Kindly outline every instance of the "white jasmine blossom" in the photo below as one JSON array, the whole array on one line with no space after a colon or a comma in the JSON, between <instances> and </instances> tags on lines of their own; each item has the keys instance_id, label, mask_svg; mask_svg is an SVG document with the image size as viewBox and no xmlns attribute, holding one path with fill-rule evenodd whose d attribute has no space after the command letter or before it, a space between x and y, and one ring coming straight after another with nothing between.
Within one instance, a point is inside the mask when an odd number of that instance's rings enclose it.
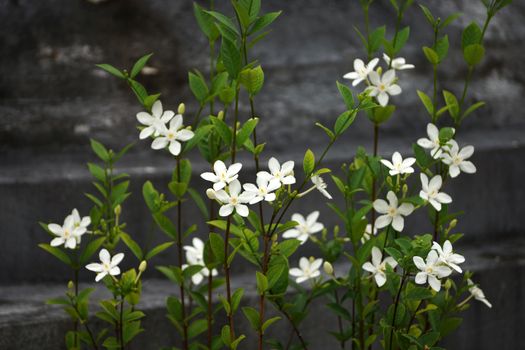
<instances>
[{"instance_id":1,"label":"white jasmine blossom","mask_svg":"<svg viewBox=\"0 0 525 350\"><path fill-rule=\"evenodd\" d=\"M383 107L387 105L389 100L389 96L394 96L400 94L402 91L400 86L395 83L396 76L395 75L395 71L392 69L387 71L380 77L378 73L375 71L370 72L369 77L371 85L365 90L370 92L370 96L376 97L378 102Z\"/></svg>"},{"instance_id":2,"label":"white jasmine blossom","mask_svg":"<svg viewBox=\"0 0 525 350\"><path fill-rule=\"evenodd\" d=\"M383 214L376 219L375 225L378 229L383 228L391 224L394 229L399 232L403 231L404 225L404 217L409 215L414 211L414 206L410 203L403 203L400 205L398 205L398 198L392 190L387 193L388 204L384 199L378 199L374 201L373 206L378 213Z\"/></svg>"},{"instance_id":3,"label":"white jasmine blossom","mask_svg":"<svg viewBox=\"0 0 525 350\"><path fill-rule=\"evenodd\" d=\"M441 248L438 242L433 242L432 249L436 250L439 255L439 260L446 265L453 269L459 273L462 273L462 269L457 265L465 262L465 258L461 255L453 252L453 248L451 242L448 240L446 240Z\"/></svg>"},{"instance_id":4,"label":"white jasmine blossom","mask_svg":"<svg viewBox=\"0 0 525 350\"><path fill-rule=\"evenodd\" d=\"M403 160L402 156L399 152L395 152L392 157L392 162L383 158L380 162L390 169L389 174L392 176L400 174L409 174L414 172L412 166L416 161L416 159L412 157L407 158Z\"/></svg>"},{"instance_id":5,"label":"white jasmine blossom","mask_svg":"<svg viewBox=\"0 0 525 350\"><path fill-rule=\"evenodd\" d=\"M279 161L273 157L268 161L268 167L270 172L265 171L261 171L256 174L258 178L260 177L269 181L275 179L279 181L283 185L290 185L295 183L296 181L293 170L294 166L294 161L288 161L280 165Z\"/></svg>"},{"instance_id":6,"label":"white jasmine blossom","mask_svg":"<svg viewBox=\"0 0 525 350\"><path fill-rule=\"evenodd\" d=\"M54 247L62 245L66 248L73 249L81 242L81 236L87 232L87 228L91 222L91 220L88 216L81 218L77 209L73 209L72 213L66 217L62 226L52 223L47 226L50 232L57 236L49 244Z\"/></svg>"},{"instance_id":7,"label":"white jasmine blossom","mask_svg":"<svg viewBox=\"0 0 525 350\"><path fill-rule=\"evenodd\" d=\"M421 138L417 140L417 144L423 148L432 150L429 152L433 158L436 159L440 158L444 148L446 150L449 146L449 142L445 145L442 146L439 139L439 130L434 124L430 123L427 126L427 134L428 138Z\"/></svg>"},{"instance_id":8,"label":"white jasmine blossom","mask_svg":"<svg viewBox=\"0 0 525 350\"><path fill-rule=\"evenodd\" d=\"M405 58L401 57L394 58L392 61L388 55L384 53L383 56L384 61L385 61L388 66L395 70L403 70L416 68L413 64L407 64Z\"/></svg>"},{"instance_id":9,"label":"white jasmine blossom","mask_svg":"<svg viewBox=\"0 0 525 350\"><path fill-rule=\"evenodd\" d=\"M242 167L242 163L235 163L231 165L227 168L224 162L218 159L213 166L214 172L206 172L201 174L201 178L214 183L213 188L216 192L222 189L230 183L238 178L238 174Z\"/></svg>"},{"instance_id":10,"label":"white jasmine blossom","mask_svg":"<svg viewBox=\"0 0 525 350\"><path fill-rule=\"evenodd\" d=\"M374 226L373 234L372 231L372 226L371 224L367 224L365 228L365 230L361 239L361 243L363 244L367 241L370 240L371 237L377 235L378 229L377 231L377 227Z\"/></svg>"},{"instance_id":11,"label":"white jasmine blossom","mask_svg":"<svg viewBox=\"0 0 525 350\"><path fill-rule=\"evenodd\" d=\"M380 249L374 246L371 253L372 257L371 262L365 262L362 267L366 271L370 272L374 278L378 287L382 287L386 283L387 279L386 274L386 264L390 265L393 269L397 266L397 262L391 257L386 257L383 261L382 257L382 253Z\"/></svg>"},{"instance_id":12,"label":"white jasmine blossom","mask_svg":"<svg viewBox=\"0 0 525 350\"><path fill-rule=\"evenodd\" d=\"M453 178L457 177L461 172L471 174L476 172L476 167L472 162L467 160L473 155L474 151L474 146L466 146L460 150L459 146L455 140L449 140L449 147L447 151L441 155L442 161L449 166L449 175Z\"/></svg>"},{"instance_id":13,"label":"white jasmine blossom","mask_svg":"<svg viewBox=\"0 0 525 350\"><path fill-rule=\"evenodd\" d=\"M413 261L416 266L420 271L417 274L415 278L415 283L420 285L428 283L432 289L433 289L437 292L439 292L441 288L441 283L440 279L449 276L453 271L448 267L439 263L441 263L439 259L438 254L435 250L431 250L428 255L425 262L421 257L417 256L413 257Z\"/></svg>"},{"instance_id":14,"label":"white jasmine blossom","mask_svg":"<svg viewBox=\"0 0 525 350\"><path fill-rule=\"evenodd\" d=\"M169 151L172 155L177 156L181 153L181 145L180 141L184 142L189 140L194 137L193 131L183 128L183 119L182 115L178 114L170 121L169 128L163 126L160 131L160 136L154 139L151 146L154 150L162 149L168 146Z\"/></svg>"},{"instance_id":15,"label":"white jasmine blossom","mask_svg":"<svg viewBox=\"0 0 525 350\"><path fill-rule=\"evenodd\" d=\"M300 214L296 213L292 215L291 220L297 222L298 224L297 226L284 232L282 236L284 238L294 238L298 240L303 244L307 241L310 235L314 234L323 230L324 226L322 223L317 222L319 215L319 211L314 211L305 218Z\"/></svg>"},{"instance_id":16,"label":"white jasmine blossom","mask_svg":"<svg viewBox=\"0 0 525 350\"><path fill-rule=\"evenodd\" d=\"M363 81L367 79L369 75L373 70L376 66L379 61L379 58L373 58L369 63L365 65L365 63L360 59L355 59L353 65L355 70L346 74L342 77L345 79L353 80L352 85L356 86Z\"/></svg>"},{"instance_id":17,"label":"white jasmine blossom","mask_svg":"<svg viewBox=\"0 0 525 350\"><path fill-rule=\"evenodd\" d=\"M420 176L422 185L422 189L419 194L421 198L427 201L438 211L440 211L442 207L442 204L447 204L452 202L452 198L447 194L439 191L442 185L442 177L439 175L434 176L429 182L427 175L421 172Z\"/></svg>"},{"instance_id":18,"label":"white jasmine blossom","mask_svg":"<svg viewBox=\"0 0 525 350\"><path fill-rule=\"evenodd\" d=\"M224 190L220 190L215 192L215 197L223 204L219 211L219 216L225 217L231 215L234 211L241 216L246 217L249 215L249 209L245 204L250 202L253 197L250 193L246 192L241 193L241 183L237 180L233 180L235 181L230 182L228 188L228 193Z\"/></svg>"},{"instance_id":19,"label":"white jasmine blossom","mask_svg":"<svg viewBox=\"0 0 525 350\"><path fill-rule=\"evenodd\" d=\"M99 253L99 258L102 263L92 263L87 265L86 269L97 273L95 280L97 282L104 278L107 275L116 276L120 274L120 269L118 265L124 258L124 253L119 253L111 257L109 252L105 249L101 249Z\"/></svg>"},{"instance_id":20,"label":"white jasmine blossom","mask_svg":"<svg viewBox=\"0 0 525 350\"><path fill-rule=\"evenodd\" d=\"M488 301L482 290L470 279L468 279L467 282L469 286L469 291L474 298L479 301L483 302L487 307L492 308L492 304Z\"/></svg>"},{"instance_id":21,"label":"white jasmine blossom","mask_svg":"<svg viewBox=\"0 0 525 350\"><path fill-rule=\"evenodd\" d=\"M324 260L320 259L314 259L312 256L309 260L305 257L302 257L299 262L299 268L292 268L289 270L289 274L294 277L296 277L296 282L301 283L310 279L320 276L320 268Z\"/></svg>"},{"instance_id":22,"label":"white jasmine blossom","mask_svg":"<svg viewBox=\"0 0 525 350\"><path fill-rule=\"evenodd\" d=\"M327 192L326 187L327 189L327 185L324 181L322 177L318 175L315 175L311 177L312 184L313 183L314 184L318 191L322 193L326 198L331 199L332 199L332 196Z\"/></svg>"},{"instance_id":23,"label":"white jasmine blossom","mask_svg":"<svg viewBox=\"0 0 525 350\"><path fill-rule=\"evenodd\" d=\"M144 139L150 137L151 135L158 136L161 132L165 128L167 123L172 119L175 114L173 111L163 111L161 100L157 100L153 105L151 114L143 111L136 114L136 116L138 121L146 127L142 129L139 135L139 139Z\"/></svg>"},{"instance_id":24,"label":"white jasmine blossom","mask_svg":"<svg viewBox=\"0 0 525 350\"><path fill-rule=\"evenodd\" d=\"M254 204L259 202L263 200L270 202L274 201L276 198L276 194L272 192L281 187L281 184L279 180L274 178L269 181L267 177L257 177L256 185L250 183L242 185L245 191L253 197L248 204Z\"/></svg>"},{"instance_id":25,"label":"white jasmine blossom","mask_svg":"<svg viewBox=\"0 0 525 350\"><path fill-rule=\"evenodd\" d=\"M182 247L186 252L186 259L188 263L182 266L183 270L189 266L196 266L194 265L203 266L201 270L192 276L192 281L195 285L199 285L205 277L214 276L218 275L218 271L215 269L209 270L205 265L203 256L204 250L204 242L196 237L192 239L192 245Z\"/></svg>"}]
</instances>

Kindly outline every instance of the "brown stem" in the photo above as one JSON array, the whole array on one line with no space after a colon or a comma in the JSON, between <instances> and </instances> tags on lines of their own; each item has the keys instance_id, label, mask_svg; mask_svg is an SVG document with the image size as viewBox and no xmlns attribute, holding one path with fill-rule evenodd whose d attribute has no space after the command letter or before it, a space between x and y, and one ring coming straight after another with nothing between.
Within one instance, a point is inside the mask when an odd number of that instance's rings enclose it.
<instances>
[{"instance_id":1,"label":"brown stem","mask_svg":"<svg viewBox=\"0 0 525 350\"><path fill-rule=\"evenodd\" d=\"M341 315L340 317L338 314L337 318L339 331L341 335L343 332L343 327ZM335 299L337 304L339 305L339 297L336 289L334 292ZM345 342L346 341L342 340L340 342L341 349L345 350Z\"/></svg>"},{"instance_id":2,"label":"brown stem","mask_svg":"<svg viewBox=\"0 0 525 350\"><path fill-rule=\"evenodd\" d=\"M178 266L181 270L184 263L183 258L182 233L182 202L179 198L177 205L177 214L178 218L177 223L177 238L178 260ZM186 301L185 295L184 280L180 285L180 294L182 306L182 317L183 337L182 341L184 350L188 350L189 346L188 341L188 329L186 317ZM179 181L181 176L180 171L180 159L178 156L176 159L177 177Z\"/></svg>"},{"instance_id":3,"label":"brown stem","mask_svg":"<svg viewBox=\"0 0 525 350\"><path fill-rule=\"evenodd\" d=\"M392 350L393 339L393 335L396 317L400 296L404 283L406 279L406 272L405 272L402 278L399 289L396 296L394 307L393 315L390 333L389 345L388 350Z\"/></svg>"},{"instance_id":4,"label":"brown stem","mask_svg":"<svg viewBox=\"0 0 525 350\"><path fill-rule=\"evenodd\" d=\"M120 339L121 349L124 350L125 347L123 333L123 316L124 302L124 298L122 295L121 300L120 306L119 325L119 335Z\"/></svg>"},{"instance_id":5,"label":"brown stem","mask_svg":"<svg viewBox=\"0 0 525 350\"><path fill-rule=\"evenodd\" d=\"M231 308L232 302L231 293L230 270L228 261L229 251L229 240L231 224L231 214L227 220L227 224L225 236L224 257L224 267L226 282L227 300ZM227 315L230 328L230 338L232 342L235 338L233 314L233 311L230 307L230 311Z\"/></svg>"},{"instance_id":6,"label":"brown stem","mask_svg":"<svg viewBox=\"0 0 525 350\"><path fill-rule=\"evenodd\" d=\"M293 321L290 315L286 311L281 308L281 311L291 325L293 329L293 331L298 338L303 348L303 350L308 350L307 345L299 330ZM286 349L288 349L290 345L289 343ZM291 343L291 341L288 342Z\"/></svg>"},{"instance_id":7,"label":"brown stem","mask_svg":"<svg viewBox=\"0 0 525 350\"><path fill-rule=\"evenodd\" d=\"M210 350L212 346L213 336L212 328L213 322L213 290L212 286L213 280L212 271L209 271L208 282L208 298L207 319L207 323L208 327L207 332L207 341L208 347ZM215 217L214 210L214 201L210 199L210 220ZM210 232L212 228L210 224Z\"/></svg>"}]
</instances>

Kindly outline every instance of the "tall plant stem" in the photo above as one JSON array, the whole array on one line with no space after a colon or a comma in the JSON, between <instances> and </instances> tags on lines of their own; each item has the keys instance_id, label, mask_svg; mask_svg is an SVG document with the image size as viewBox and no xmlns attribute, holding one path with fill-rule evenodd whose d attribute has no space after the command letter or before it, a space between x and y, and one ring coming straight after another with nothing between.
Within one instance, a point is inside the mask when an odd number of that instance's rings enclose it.
<instances>
[{"instance_id":1,"label":"tall plant stem","mask_svg":"<svg viewBox=\"0 0 525 350\"><path fill-rule=\"evenodd\" d=\"M208 280L207 292L208 296L207 313L207 327L208 325L207 334L207 344L209 349L213 348L212 347L213 335L212 327L213 323L213 278L212 271L209 271ZM214 209L214 201L210 200L209 204L210 220L212 220L215 218ZM210 224L209 228L211 233L212 227Z\"/></svg>"},{"instance_id":2,"label":"tall plant stem","mask_svg":"<svg viewBox=\"0 0 525 350\"><path fill-rule=\"evenodd\" d=\"M307 344L306 343L299 330L292 319L290 315L286 311L281 308L280 309L281 313L284 315L291 325L293 330L293 331L299 340L303 349L304 350L308 350ZM286 349L289 349L291 342L291 337L287 345Z\"/></svg>"},{"instance_id":3,"label":"tall plant stem","mask_svg":"<svg viewBox=\"0 0 525 350\"><path fill-rule=\"evenodd\" d=\"M178 260L178 266L181 270L184 263L183 258L182 233L182 202L179 198L177 205L177 238ZM182 306L182 317L183 337L182 341L184 350L188 350L189 346L188 341L188 327L186 317L186 300L185 295L184 280L180 285L180 295ZM180 158L176 156L176 160L177 176L179 180L181 176L180 169Z\"/></svg>"},{"instance_id":4,"label":"tall plant stem","mask_svg":"<svg viewBox=\"0 0 525 350\"><path fill-rule=\"evenodd\" d=\"M406 279L407 275L406 271L402 277L399 289L397 293L395 301L393 314L391 327L389 341L389 345L388 350L392 350L393 340L393 335L395 323L399 301L402 289Z\"/></svg>"},{"instance_id":5,"label":"tall plant stem","mask_svg":"<svg viewBox=\"0 0 525 350\"><path fill-rule=\"evenodd\" d=\"M124 305L125 299L124 301L124 296L121 296L121 300L119 310L120 308L119 315L119 341L121 346L120 349L124 350L125 348L123 332L124 327L123 326L123 315Z\"/></svg>"},{"instance_id":6,"label":"tall plant stem","mask_svg":"<svg viewBox=\"0 0 525 350\"><path fill-rule=\"evenodd\" d=\"M78 277L79 271L75 267L74 272L74 286L75 304L78 296L78 283L79 279ZM78 341L79 341L77 333L78 331L78 319L75 318L74 325L73 323L74 333L74 342L75 346L79 346Z\"/></svg>"},{"instance_id":7,"label":"tall plant stem","mask_svg":"<svg viewBox=\"0 0 525 350\"><path fill-rule=\"evenodd\" d=\"M339 331L341 335L343 332L343 327L341 315L340 317L338 314L337 318ZM334 295L336 303L339 305L340 301L339 300L339 296L337 290L334 290ZM343 340L340 341L340 346L342 350L346 349L345 348L345 341Z\"/></svg>"}]
</instances>

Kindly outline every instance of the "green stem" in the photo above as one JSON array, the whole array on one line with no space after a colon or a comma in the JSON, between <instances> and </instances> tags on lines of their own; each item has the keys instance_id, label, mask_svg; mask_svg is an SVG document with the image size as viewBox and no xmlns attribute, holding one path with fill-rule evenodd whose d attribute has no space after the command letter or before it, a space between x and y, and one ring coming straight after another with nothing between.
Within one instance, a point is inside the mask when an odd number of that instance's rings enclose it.
<instances>
[{"instance_id":1,"label":"green stem","mask_svg":"<svg viewBox=\"0 0 525 350\"><path fill-rule=\"evenodd\" d=\"M178 260L178 266L181 270L184 263L183 251L182 240L182 200L179 199L177 203L177 238ZM182 306L182 311L181 309L182 317L183 337L182 341L184 350L188 350L189 346L188 341L188 327L186 317L186 301L185 294L184 281L182 281L179 288ZM180 168L180 157L176 157L177 178L180 182L181 175Z\"/></svg>"},{"instance_id":2,"label":"green stem","mask_svg":"<svg viewBox=\"0 0 525 350\"><path fill-rule=\"evenodd\" d=\"M391 327L389 341L389 345L388 350L392 350L393 340L393 335L398 306L402 289L406 279L407 273L405 272L402 277L399 289L397 293L395 301L393 314Z\"/></svg>"}]
</instances>

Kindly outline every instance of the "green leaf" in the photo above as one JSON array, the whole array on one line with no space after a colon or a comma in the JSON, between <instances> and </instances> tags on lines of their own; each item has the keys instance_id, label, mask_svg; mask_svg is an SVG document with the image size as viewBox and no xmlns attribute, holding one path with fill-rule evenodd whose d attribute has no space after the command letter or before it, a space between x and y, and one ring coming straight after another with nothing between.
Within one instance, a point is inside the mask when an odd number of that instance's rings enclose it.
<instances>
[{"instance_id":1,"label":"green leaf","mask_svg":"<svg viewBox=\"0 0 525 350\"><path fill-rule=\"evenodd\" d=\"M396 54L397 53L404 47L404 46L408 40L410 33L410 27L406 26L406 27L399 31L396 40L394 48Z\"/></svg>"},{"instance_id":2,"label":"green leaf","mask_svg":"<svg viewBox=\"0 0 525 350\"><path fill-rule=\"evenodd\" d=\"M188 188L188 192L199 209L205 218L206 219L210 218L209 217L209 213L206 205L200 194L195 190L192 188Z\"/></svg>"},{"instance_id":3,"label":"green leaf","mask_svg":"<svg viewBox=\"0 0 525 350\"><path fill-rule=\"evenodd\" d=\"M480 44L481 42L482 36L482 32L479 26L474 22L472 22L463 30L461 44L463 52L465 50L467 46L475 44Z\"/></svg>"},{"instance_id":4,"label":"green leaf","mask_svg":"<svg viewBox=\"0 0 525 350\"><path fill-rule=\"evenodd\" d=\"M221 57L225 68L228 73L232 79L237 79L240 72L242 66L241 59L241 55L239 50L237 46L231 41L223 36L221 47Z\"/></svg>"},{"instance_id":5,"label":"green leaf","mask_svg":"<svg viewBox=\"0 0 525 350\"><path fill-rule=\"evenodd\" d=\"M219 32L216 26L215 26L213 17L209 14L200 6L194 1L194 14L198 24L202 32L207 36L210 41L215 41L219 36Z\"/></svg>"},{"instance_id":6,"label":"green leaf","mask_svg":"<svg viewBox=\"0 0 525 350\"><path fill-rule=\"evenodd\" d=\"M168 242L158 245L151 250L147 253L144 259L147 260L148 260L159 254L174 244L174 242Z\"/></svg>"},{"instance_id":7,"label":"green leaf","mask_svg":"<svg viewBox=\"0 0 525 350\"><path fill-rule=\"evenodd\" d=\"M210 119L215 128L215 130L223 140L225 144L230 145L232 144L232 132L231 130L225 122L215 117L211 116L210 115Z\"/></svg>"},{"instance_id":8,"label":"green leaf","mask_svg":"<svg viewBox=\"0 0 525 350\"><path fill-rule=\"evenodd\" d=\"M351 91L347 86L336 81L336 84L339 91L348 110L352 109L354 105L354 99L353 95Z\"/></svg>"},{"instance_id":9,"label":"green leaf","mask_svg":"<svg viewBox=\"0 0 525 350\"><path fill-rule=\"evenodd\" d=\"M50 246L49 244L39 244L38 246L44 250L51 254L57 258L61 261L70 266L72 266L72 263L71 259L68 254L67 254L59 248Z\"/></svg>"},{"instance_id":10,"label":"green leaf","mask_svg":"<svg viewBox=\"0 0 525 350\"><path fill-rule=\"evenodd\" d=\"M105 162L109 161L109 153L107 149L99 142L93 139L90 139L90 141L91 147L93 151L99 158Z\"/></svg>"},{"instance_id":11,"label":"green leaf","mask_svg":"<svg viewBox=\"0 0 525 350\"><path fill-rule=\"evenodd\" d=\"M258 332L259 331L261 326L260 321L259 313L253 308L251 307L243 307L242 310L245 316L248 320L249 321L252 328L254 330Z\"/></svg>"},{"instance_id":12,"label":"green leaf","mask_svg":"<svg viewBox=\"0 0 525 350\"><path fill-rule=\"evenodd\" d=\"M97 64L96 66L113 75L119 78L124 79L126 78L124 74L118 69L108 64Z\"/></svg>"},{"instance_id":13,"label":"green leaf","mask_svg":"<svg viewBox=\"0 0 525 350\"><path fill-rule=\"evenodd\" d=\"M199 319L190 324L188 328L188 339L192 339L206 331L208 327L207 320L205 319Z\"/></svg>"},{"instance_id":14,"label":"green leaf","mask_svg":"<svg viewBox=\"0 0 525 350\"><path fill-rule=\"evenodd\" d=\"M105 241L107 237L101 237L91 241L85 248L80 256L79 261L81 265L85 265L93 255L102 245Z\"/></svg>"},{"instance_id":15,"label":"green leaf","mask_svg":"<svg viewBox=\"0 0 525 350\"><path fill-rule=\"evenodd\" d=\"M485 102L481 101L476 103L475 103L468 108L463 114L461 118L462 119L463 119L479 108L485 105Z\"/></svg>"},{"instance_id":16,"label":"green leaf","mask_svg":"<svg viewBox=\"0 0 525 350\"><path fill-rule=\"evenodd\" d=\"M247 91L251 96L255 96L259 92L263 86L264 82L264 73L260 65L256 67L244 69L240 74L239 78L239 82L245 87Z\"/></svg>"},{"instance_id":17,"label":"green leaf","mask_svg":"<svg viewBox=\"0 0 525 350\"><path fill-rule=\"evenodd\" d=\"M474 66L480 63L483 59L485 54L485 50L483 46L479 44L471 44L473 45L468 45L464 50L464 58L466 62L469 66Z\"/></svg>"},{"instance_id":18,"label":"green leaf","mask_svg":"<svg viewBox=\"0 0 525 350\"><path fill-rule=\"evenodd\" d=\"M386 31L386 26L382 26L377 28L371 33L369 37L368 48L369 53L374 53L379 50L380 47L384 40Z\"/></svg>"},{"instance_id":19,"label":"green leaf","mask_svg":"<svg viewBox=\"0 0 525 350\"><path fill-rule=\"evenodd\" d=\"M423 51L427 59L431 64L436 65L439 63L439 57L435 50L429 47L424 46L423 49Z\"/></svg>"},{"instance_id":20,"label":"green leaf","mask_svg":"<svg viewBox=\"0 0 525 350\"><path fill-rule=\"evenodd\" d=\"M448 34L437 40L435 47L435 50L439 58L440 63L447 56L449 47Z\"/></svg>"},{"instance_id":21,"label":"green leaf","mask_svg":"<svg viewBox=\"0 0 525 350\"><path fill-rule=\"evenodd\" d=\"M371 111L372 118L371 118L373 122L377 124L381 124L389 120L391 116L392 116L396 109L396 105L389 105L385 106L379 106L375 108Z\"/></svg>"},{"instance_id":22,"label":"green leaf","mask_svg":"<svg viewBox=\"0 0 525 350\"><path fill-rule=\"evenodd\" d=\"M260 272L258 271L256 271L256 278L257 286L257 290L260 295L264 295L264 294L268 288L268 280L266 276Z\"/></svg>"},{"instance_id":23,"label":"green leaf","mask_svg":"<svg viewBox=\"0 0 525 350\"><path fill-rule=\"evenodd\" d=\"M448 127L444 127L439 130L439 139L442 144L445 144L453 138L455 132L454 128Z\"/></svg>"},{"instance_id":24,"label":"green leaf","mask_svg":"<svg viewBox=\"0 0 525 350\"><path fill-rule=\"evenodd\" d=\"M190 88L195 97L200 103L202 105L206 100L209 94L209 90L204 79L200 74L198 75L191 72L189 72L188 75Z\"/></svg>"},{"instance_id":25,"label":"green leaf","mask_svg":"<svg viewBox=\"0 0 525 350\"><path fill-rule=\"evenodd\" d=\"M333 132L328 128L322 125L322 124L318 122L314 124L322 129L323 129L330 139L331 140L333 140L335 136Z\"/></svg>"},{"instance_id":26,"label":"green leaf","mask_svg":"<svg viewBox=\"0 0 525 350\"><path fill-rule=\"evenodd\" d=\"M241 302L242 298L244 294L244 289L242 288L238 288L233 294L231 298L231 306L233 313L235 313L239 306Z\"/></svg>"},{"instance_id":27,"label":"green leaf","mask_svg":"<svg viewBox=\"0 0 525 350\"><path fill-rule=\"evenodd\" d=\"M308 176L314 171L315 163L315 156L313 152L309 149L305 152L305 154L303 160L303 167L305 175Z\"/></svg>"},{"instance_id":28,"label":"green leaf","mask_svg":"<svg viewBox=\"0 0 525 350\"><path fill-rule=\"evenodd\" d=\"M159 197L159 193L156 190L153 185L150 181L146 181L143 186L142 190L144 201L145 199L146 204L151 212L156 212L158 209L158 205L157 201Z\"/></svg>"},{"instance_id":29,"label":"green leaf","mask_svg":"<svg viewBox=\"0 0 525 350\"><path fill-rule=\"evenodd\" d=\"M337 137L338 136L344 132L354 121L357 114L355 111L346 111L341 114L340 114L336 120L334 127L334 133Z\"/></svg>"},{"instance_id":30,"label":"green leaf","mask_svg":"<svg viewBox=\"0 0 525 350\"><path fill-rule=\"evenodd\" d=\"M187 152L199 144L199 142L208 136L209 132L213 129L213 125L203 125L198 127L195 131L194 135L189 141L185 143L184 150L184 152Z\"/></svg>"},{"instance_id":31,"label":"green leaf","mask_svg":"<svg viewBox=\"0 0 525 350\"><path fill-rule=\"evenodd\" d=\"M262 332L264 333L267 328L274 323L280 320L282 318L278 316L269 319L265 321L261 327Z\"/></svg>"},{"instance_id":32,"label":"green leaf","mask_svg":"<svg viewBox=\"0 0 525 350\"><path fill-rule=\"evenodd\" d=\"M449 112L451 116L454 120L457 120L459 112L459 104L457 99L454 94L446 90L443 90L443 95Z\"/></svg>"},{"instance_id":33,"label":"green leaf","mask_svg":"<svg viewBox=\"0 0 525 350\"><path fill-rule=\"evenodd\" d=\"M227 28L238 36L239 36L239 33L237 27L232 20L228 17L218 12L212 11L203 11L206 13L210 15L215 18L218 22L227 27Z\"/></svg>"},{"instance_id":34,"label":"green leaf","mask_svg":"<svg viewBox=\"0 0 525 350\"><path fill-rule=\"evenodd\" d=\"M260 119L256 118L252 118L248 120L247 120L237 134L236 139L236 143L238 147L242 146L254 131Z\"/></svg>"},{"instance_id":35,"label":"green leaf","mask_svg":"<svg viewBox=\"0 0 525 350\"><path fill-rule=\"evenodd\" d=\"M432 298L433 297L433 293L429 290L426 288L418 287L414 287L414 288L408 291L405 296L405 300L410 301L420 301L426 299Z\"/></svg>"},{"instance_id":36,"label":"green leaf","mask_svg":"<svg viewBox=\"0 0 525 350\"><path fill-rule=\"evenodd\" d=\"M133 66L130 75L130 77L133 78L138 75L153 54L154 53L151 53L143 56L138 60L136 62Z\"/></svg>"},{"instance_id":37,"label":"green leaf","mask_svg":"<svg viewBox=\"0 0 525 350\"><path fill-rule=\"evenodd\" d=\"M210 247L211 245L211 250L215 258L214 260L217 261L224 261L225 259L225 249L224 242L221 236L217 234L212 232L209 237Z\"/></svg>"},{"instance_id":38,"label":"green leaf","mask_svg":"<svg viewBox=\"0 0 525 350\"><path fill-rule=\"evenodd\" d=\"M419 5L428 22L433 26L434 26L435 20L429 9L425 6L420 4Z\"/></svg>"},{"instance_id":39,"label":"green leaf","mask_svg":"<svg viewBox=\"0 0 525 350\"><path fill-rule=\"evenodd\" d=\"M419 90L417 90L417 93L425 108L431 117L433 114L433 112L434 108L433 103L430 97L423 92Z\"/></svg>"},{"instance_id":40,"label":"green leaf","mask_svg":"<svg viewBox=\"0 0 525 350\"><path fill-rule=\"evenodd\" d=\"M279 12L271 12L266 14L262 16L254 22L254 23L248 32L248 35L251 35L265 28L273 22L274 22L277 17L283 12L281 11L277 11Z\"/></svg>"},{"instance_id":41,"label":"green leaf","mask_svg":"<svg viewBox=\"0 0 525 350\"><path fill-rule=\"evenodd\" d=\"M156 212L158 213L152 213L152 215L159 228L172 239L177 240L178 235L176 227L170 219L161 213Z\"/></svg>"}]
</instances>

